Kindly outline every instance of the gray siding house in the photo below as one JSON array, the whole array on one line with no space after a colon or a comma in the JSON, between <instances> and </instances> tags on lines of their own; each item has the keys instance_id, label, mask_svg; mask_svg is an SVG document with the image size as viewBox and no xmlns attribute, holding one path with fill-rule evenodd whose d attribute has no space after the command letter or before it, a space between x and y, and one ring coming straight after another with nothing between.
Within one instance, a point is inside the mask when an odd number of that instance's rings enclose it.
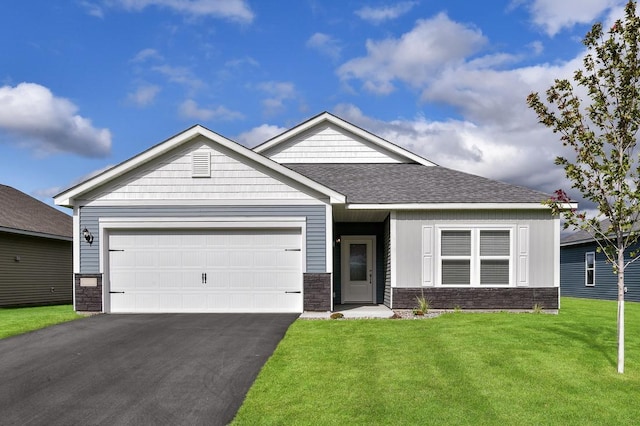
<instances>
[{"instance_id":1,"label":"gray siding house","mask_svg":"<svg viewBox=\"0 0 640 426\"><path fill-rule=\"evenodd\" d=\"M0 307L27 306L72 303L72 217L9 186L0 185Z\"/></svg>"},{"instance_id":2,"label":"gray siding house","mask_svg":"<svg viewBox=\"0 0 640 426\"><path fill-rule=\"evenodd\" d=\"M74 209L74 301L76 310L112 312L273 312L332 311L336 304L384 304L391 308L414 308L417 296L424 294L434 308L491 309L530 309L537 304L547 309L559 308L559 221L541 201L548 198L546 194L442 167L325 111L250 150L199 125L191 128L94 177L55 196L55 203Z\"/></svg>"},{"instance_id":3,"label":"gray siding house","mask_svg":"<svg viewBox=\"0 0 640 426\"><path fill-rule=\"evenodd\" d=\"M597 251L598 245L590 235L584 231L579 231L561 238L560 262L561 266L561 291L563 296L608 300L617 300L617 276L613 273L612 264L608 262L604 254ZM640 262L636 261L628 266L625 272L625 285L628 289L624 299L628 301L640 302ZM640 244L636 244L625 252L625 257L627 261L631 260L630 253L640 250Z\"/></svg>"}]
</instances>

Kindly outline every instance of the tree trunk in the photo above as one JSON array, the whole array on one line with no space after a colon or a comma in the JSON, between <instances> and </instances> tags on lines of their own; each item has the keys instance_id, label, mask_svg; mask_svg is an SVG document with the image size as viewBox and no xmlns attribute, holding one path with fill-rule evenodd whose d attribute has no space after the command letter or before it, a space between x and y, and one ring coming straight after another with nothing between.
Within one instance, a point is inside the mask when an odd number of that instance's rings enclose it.
<instances>
[{"instance_id":1,"label":"tree trunk","mask_svg":"<svg viewBox=\"0 0 640 426\"><path fill-rule=\"evenodd\" d=\"M617 370L620 374L624 373L624 298L624 248L619 246L618 249L617 268L618 286L618 299L617 322L618 353L618 365Z\"/></svg>"}]
</instances>

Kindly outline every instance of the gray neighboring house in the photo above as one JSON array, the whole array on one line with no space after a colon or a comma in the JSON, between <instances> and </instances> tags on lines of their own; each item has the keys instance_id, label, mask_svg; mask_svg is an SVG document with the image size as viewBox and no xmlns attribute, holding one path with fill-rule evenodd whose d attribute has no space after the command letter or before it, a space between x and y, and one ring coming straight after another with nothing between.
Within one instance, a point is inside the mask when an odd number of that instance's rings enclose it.
<instances>
[{"instance_id":1,"label":"gray neighboring house","mask_svg":"<svg viewBox=\"0 0 640 426\"><path fill-rule=\"evenodd\" d=\"M553 217L549 208L540 203L549 196L536 191L441 167L426 159L325 111L250 150L200 125L193 126L130 159L55 196L56 204L74 209L74 301L76 310L111 312L277 312L332 311L337 304L383 304L394 309L415 307L417 296L424 294L434 308L491 309L530 309L537 304L547 309L559 308L559 219Z\"/></svg>"},{"instance_id":2,"label":"gray neighboring house","mask_svg":"<svg viewBox=\"0 0 640 426\"><path fill-rule=\"evenodd\" d=\"M72 217L9 186L0 185L0 307L29 306L72 303L72 240Z\"/></svg>"},{"instance_id":3,"label":"gray neighboring house","mask_svg":"<svg viewBox=\"0 0 640 426\"><path fill-rule=\"evenodd\" d=\"M617 300L617 276L613 273L612 264L607 261L604 253L598 252L598 244L590 234L585 231L578 231L561 238L560 262L561 266L561 291L563 296L608 300ZM628 301L640 302L640 259L627 267L625 271L625 285L628 289L624 299ZM640 244L636 243L625 252L625 261L631 260L630 253L639 251ZM634 231L640 231L640 226L636 225ZM604 226L608 226L605 222Z\"/></svg>"}]
</instances>

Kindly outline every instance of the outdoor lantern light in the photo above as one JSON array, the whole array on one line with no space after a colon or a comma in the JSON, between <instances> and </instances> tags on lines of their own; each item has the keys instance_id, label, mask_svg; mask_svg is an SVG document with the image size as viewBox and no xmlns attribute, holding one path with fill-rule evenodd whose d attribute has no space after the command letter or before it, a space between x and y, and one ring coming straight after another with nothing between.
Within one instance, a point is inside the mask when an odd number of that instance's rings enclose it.
<instances>
[{"instance_id":1,"label":"outdoor lantern light","mask_svg":"<svg viewBox=\"0 0 640 426\"><path fill-rule=\"evenodd\" d=\"M83 235L86 241L91 245L93 241L94 237L93 236L88 230L86 227L85 227L82 232Z\"/></svg>"}]
</instances>

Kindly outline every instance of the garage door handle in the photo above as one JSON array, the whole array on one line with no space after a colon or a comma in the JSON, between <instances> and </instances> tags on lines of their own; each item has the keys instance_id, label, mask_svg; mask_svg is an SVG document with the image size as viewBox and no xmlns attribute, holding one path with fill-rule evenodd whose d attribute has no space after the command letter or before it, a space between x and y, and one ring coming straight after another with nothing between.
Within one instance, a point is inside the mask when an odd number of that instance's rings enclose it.
<instances>
[{"instance_id":1,"label":"garage door handle","mask_svg":"<svg viewBox=\"0 0 640 426\"><path fill-rule=\"evenodd\" d=\"M285 293L290 294L299 294L302 292L300 291L285 291Z\"/></svg>"},{"instance_id":2,"label":"garage door handle","mask_svg":"<svg viewBox=\"0 0 640 426\"><path fill-rule=\"evenodd\" d=\"M298 248L287 248L289 249L285 249L285 251L295 251L299 252L302 250Z\"/></svg>"},{"instance_id":3,"label":"garage door handle","mask_svg":"<svg viewBox=\"0 0 640 426\"><path fill-rule=\"evenodd\" d=\"M126 292L122 291L109 291L110 294L123 294Z\"/></svg>"}]
</instances>

